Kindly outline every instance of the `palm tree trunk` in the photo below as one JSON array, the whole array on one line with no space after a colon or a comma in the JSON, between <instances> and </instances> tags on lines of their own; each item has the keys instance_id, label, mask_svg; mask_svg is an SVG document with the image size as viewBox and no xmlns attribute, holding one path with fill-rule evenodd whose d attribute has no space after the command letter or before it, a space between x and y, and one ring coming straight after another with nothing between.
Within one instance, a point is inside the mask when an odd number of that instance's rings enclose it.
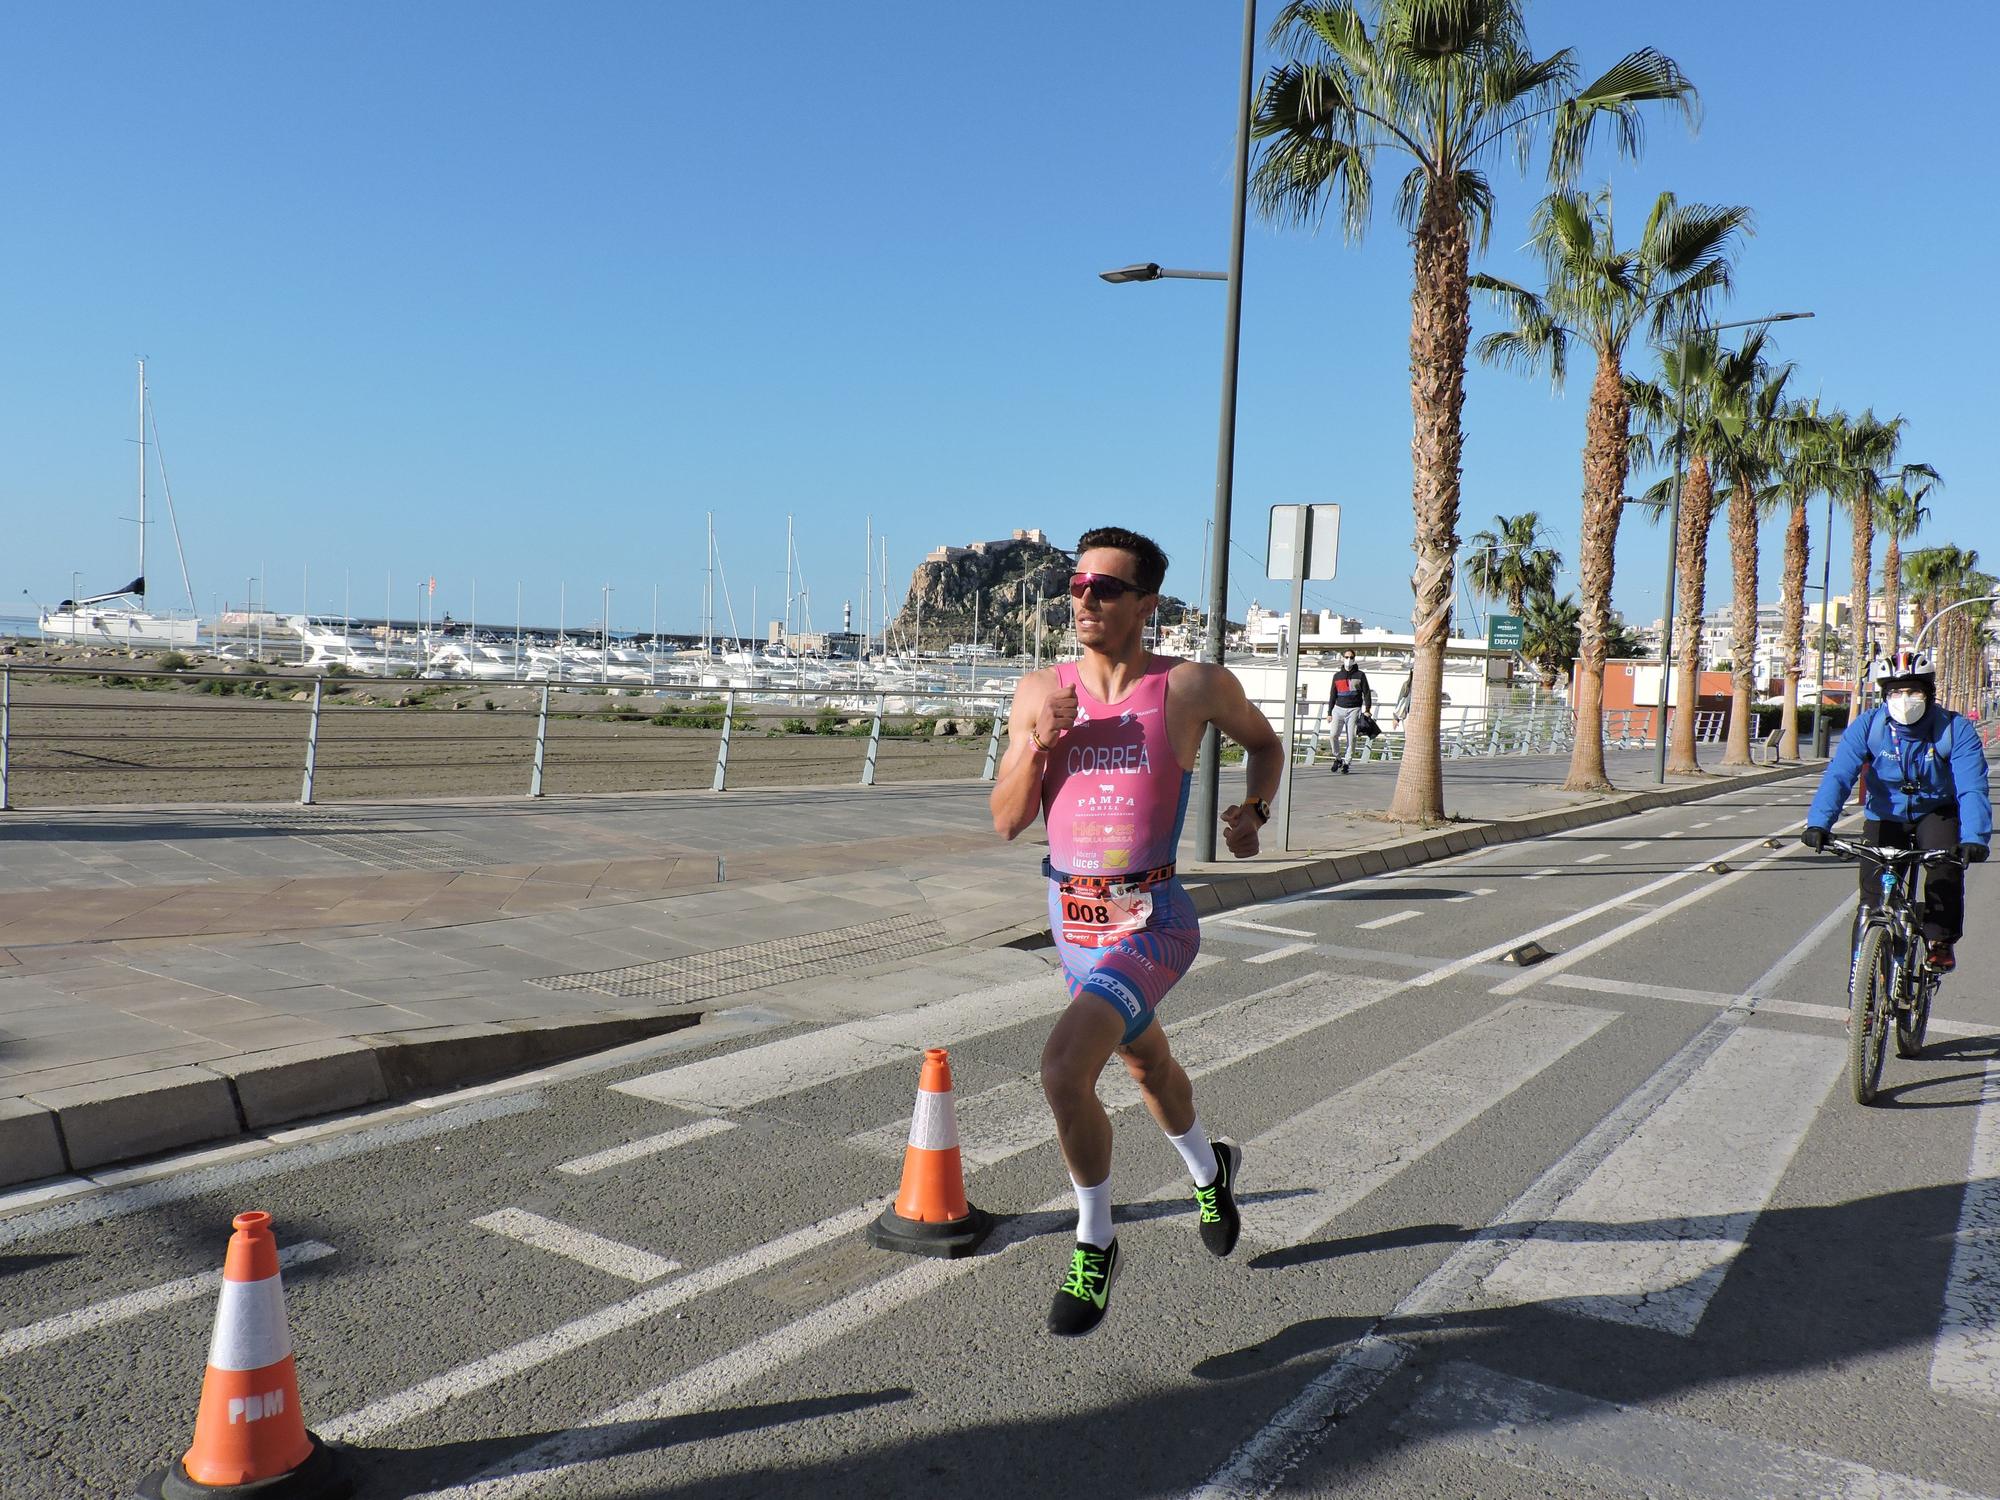
<instances>
[{"instance_id":1,"label":"palm tree trunk","mask_svg":"<svg viewBox=\"0 0 2000 1500\"><path fill-rule=\"evenodd\" d=\"M1739 471L1733 476L1732 493L1728 504L1732 570L1732 700L1723 766L1746 766L1753 763L1750 752L1757 616L1758 566L1758 520L1749 477Z\"/></svg>"},{"instance_id":2,"label":"palm tree trunk","mask_svg":"<svg viewBox=\"0 0 2000 1500\"><path fill-rule=\"evenodd\" d=\"M1700 774L1695 736L1702 617L1705 611L1705 581L1708 535L1714 501L1712 481L1706 458L1697 452L1688 463L1676 549L1680 596L1679 620L1676 627L1681 643L1675 694L1678 707L1672 716L1667 771L1678 774Z\"/></svg>"},{"instance_id":3,"label":"palm tree trunk","mask_svg":"<svg viewBox=\"0 0 2000 1500\"><path fill-rule=\"evenodd\" d=\"M1883 568L1883 588L1885 604L1885 624L1888 653L1892 654L1898 649L1900 642L1900 568L1901 558L1899 538L1894 530L1888 530L1886 534L1885 558Z\"/></svg>"},{"instance_id":4,"label":"palm tree trunk","mask_svg":"<svg viewBox=\"0 0 2000 1500\"><path fill-rule=\"evenodd\" d=\"M1796 761L1800 758L1798 743L1798 692L1802 669L1803 643L1803 609L1809 554L1809 532L1806 494L1798 491L1793 497L1785 538L1782 641L1784 672L1780 759Z\"/></svg>"},{"instance_id":5,"label":"palm tree trunk","mask_svg":"<svg viewBox=\"0 0 2000 1500\"><path fill-rule=\"evenodd\" d=\"M1850 497L1853 518L1852 537L1852 609L1854 620L1854 657L1852 713L1858 715L1865 698L1870 650L1869 590L1872 567L1872 496L1863 489Z\"/></svg>"},{"instance_id":6,"label":"palm tree trunk","mask_svg":"<svg viewBox=\"0 0 2000 1500\"><path fill-rule=\"evenodd\" d=\"M1461 419L1469 331L1469 237L1451 181L1431 182L1415 236L1411 331L1411 372L1414 550L1414 647L1404 754L1387 815L1395 821L1429 823L1444 819L1440 738L1443 667L1451 620L1463 433Z\"/></svg>"},{"instance_id":7,"label":"palm tree trunk","mask_svg":"<svg viewBox=\"0 0 2000 1500\"><path fill-rule=\"evenodd\" d=\"M1580 550L1580 665L1572 694L1575 716L1575 734L1565 790L1581 792L1613 790L1604 767L1602 701L1606 634L1609 626L1616 543L1627 471L1630 402L1624 388L1619 360L1615 351L1600 356L1587 412Z\"/></svg>"}]
</instances>

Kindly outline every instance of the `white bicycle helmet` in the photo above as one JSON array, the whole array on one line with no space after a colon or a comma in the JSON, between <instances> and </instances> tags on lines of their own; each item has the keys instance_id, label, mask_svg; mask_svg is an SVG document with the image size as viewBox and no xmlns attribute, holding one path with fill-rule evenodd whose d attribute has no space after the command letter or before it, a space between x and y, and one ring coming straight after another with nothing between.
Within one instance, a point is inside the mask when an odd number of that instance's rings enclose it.
<instances>
[{"instance_id":1,"label":"white bicycle helmet","mask_svg":"<svg viewBox=\"0 0 2000 1500\"><path fill-rule=\"evenodd\" d=\"M1928 651L1905 648L1878 658L1873 663L1871 677L1876 690L1885 696L1892 686L1917 686L1929 691L1935 688L1935 670L1933 660Z\"/></svg>"}]
</instances>

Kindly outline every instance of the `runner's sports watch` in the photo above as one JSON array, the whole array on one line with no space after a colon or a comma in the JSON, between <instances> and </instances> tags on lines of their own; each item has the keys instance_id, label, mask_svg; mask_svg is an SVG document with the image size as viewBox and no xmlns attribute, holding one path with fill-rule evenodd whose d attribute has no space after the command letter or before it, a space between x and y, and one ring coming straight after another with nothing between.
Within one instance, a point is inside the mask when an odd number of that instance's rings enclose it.
<instances>
[{"instance_id":1,"label":"runner's sports watch","mask_svg":"<svg viewBox=\"0 0 2000 1500\"><path fill-rule=\"evenodd\" d=\"M1267 824L1271 817L1271 808L1268 801L1260 798L1249 801L1246 805L1258 814L1261 824Z\"/></svg>"}]
</instances>

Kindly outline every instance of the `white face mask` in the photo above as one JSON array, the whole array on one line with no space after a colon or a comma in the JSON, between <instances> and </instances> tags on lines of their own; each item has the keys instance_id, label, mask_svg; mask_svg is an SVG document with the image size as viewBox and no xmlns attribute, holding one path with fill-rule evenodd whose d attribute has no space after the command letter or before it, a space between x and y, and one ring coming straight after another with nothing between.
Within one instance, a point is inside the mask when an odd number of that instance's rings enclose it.
<instances>
[{"instance_id":1,"label":"white face mask","mask_svg":"<svg viewBox=\"0 0 2000 1500\"><path fill-rule=\"evenodd\" d=\"M1899 691L1887 695L1886 706L1889 714L1897 723L1906 727L1914 725L1923 717L1929 707L1927 696L1921 692Z\"/></svg>"}]
</instances>

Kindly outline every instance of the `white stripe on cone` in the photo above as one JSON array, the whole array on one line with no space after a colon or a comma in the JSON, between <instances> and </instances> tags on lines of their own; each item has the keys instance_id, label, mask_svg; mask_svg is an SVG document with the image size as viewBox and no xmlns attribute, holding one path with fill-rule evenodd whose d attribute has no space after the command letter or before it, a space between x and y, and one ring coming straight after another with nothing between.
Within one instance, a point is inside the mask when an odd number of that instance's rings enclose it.
<instances>
[{"instance_id":1,"label":"white stripe on cone","mask_svg":"<svg viewBox=\"0 0 2000 1500\"><path fill-rule=\"evenodd\" d=\"M232 1371L255 1371L278 1363L292 1353L280 1277L275 1275L252 1283L224 1280L208 1360L210 1367Z\"/></svg>"},{"instance_id":2,"label":"white stripe on cone","mask_svg":"<svg viewBox=\"0 0 2000 1500\"><path fill-rule=\"evenodd\" d=\"M917 1094L909 1141L911 1147L926 1150L957 1150L960 1144L951 1093L920 1090Z\"/></svg>"}]
</instances>

